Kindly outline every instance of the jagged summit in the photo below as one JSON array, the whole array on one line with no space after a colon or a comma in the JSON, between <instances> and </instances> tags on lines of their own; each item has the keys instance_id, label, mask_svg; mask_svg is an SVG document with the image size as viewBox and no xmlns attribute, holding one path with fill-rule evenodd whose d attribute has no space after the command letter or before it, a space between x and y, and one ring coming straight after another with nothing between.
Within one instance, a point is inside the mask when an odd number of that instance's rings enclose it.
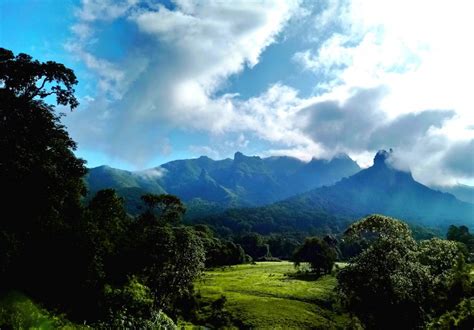
<instances>
[{"instance_id":1,"label":"jagged summit","mask_svg":"<svg viewBox=\"0 0 474 330\"><path fill-rule=\"evenodd\" d=\"M332 184L361 170L355 162L349 159L338 159L334 161L321 160L310 164L296 158L279 156L265 158L245 155L241 152L236 152L233 159L214 160L206 156L190 159L175 160L161 165L153 171L149 170L145 174L141 171L131 172L110 168L103 168L91 169L87 177L87 183L92 193L104 188L114 188L123 196L128 197L133 188L134 205L141 205L139 197L142 192L167 193L179 196L189 205L193 203L193 199L199 199L196 208L213 207L220 210L227 207L247 206L268 204L309 190L324 185ZM135 209L130 209L130 213L136 213Z\"/></svg>"},{"instance_id":2,"label":"jagged summit","mask_svg":"<svg viewBox=\"0 0 474 330\"><path fill-rule=\"evenodd\" d=\"M238 151L234 154L234 162L242 162L248 160L260 160L262 159L258 156L248 156L243 154L242 152Z\"/></svg>"},{"instance_id":3,"label":"jagged summit","mask_svg":"<svg viewBox=\"0 0 474 330\"><path fill-rule=\"evenodd\" d=\"M379 150L376 154L374 158L374 166L387 165L386 160L390 158L390 157L393 153L393 149L389 149L389 151L383 150Z\"/></svg>"}]
</instances>

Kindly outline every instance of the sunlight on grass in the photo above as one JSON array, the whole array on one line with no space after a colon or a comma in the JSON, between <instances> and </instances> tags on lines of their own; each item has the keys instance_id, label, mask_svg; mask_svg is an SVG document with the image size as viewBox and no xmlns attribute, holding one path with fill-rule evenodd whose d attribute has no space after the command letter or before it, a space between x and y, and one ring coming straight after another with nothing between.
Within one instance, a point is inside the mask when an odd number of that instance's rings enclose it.
<instances>
[{"instance_id":1,"label":"sunlight on grass","mask_svg":"<svg viewBox=\"0 0 474 330\"><path fill-rule=\"evenodd\" d=\"M262 262L255 265L241 265L207 271L204 276L197 284L197 292L201 295L203 300L212 301L223 295L227 298L226 309L246 326L261 328L270 328L343 327L349 323L349 317L333 311L333 290L336 284L336 278L330 275L324 276L315 281L302 280L288 275L296 273L293 264L289 262Z\"/></svg>"}]
</instances>

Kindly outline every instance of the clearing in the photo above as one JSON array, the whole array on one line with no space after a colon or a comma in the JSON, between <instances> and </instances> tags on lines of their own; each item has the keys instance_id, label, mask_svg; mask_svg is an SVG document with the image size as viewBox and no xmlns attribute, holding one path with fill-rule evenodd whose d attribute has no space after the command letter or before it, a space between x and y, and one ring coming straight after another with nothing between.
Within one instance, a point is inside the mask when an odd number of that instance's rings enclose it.
<instances>
[{"instance_id":1,"label":"clearing","mask_svg":"<svg viewBox=\"0 0 474 330\"><path fill-rule=\"evenodd\" d=\"M316 280L312 280L296 277L295 270L291 262L281 261L283 262L263 262L219 268L205 272L204 276L196 285L196 289L202 303L208 305L223 295L226 297L225 309L239 326L255 328L279 328L283 329L294 328L331 328L343 328L350 324L350 319L347 315L336 311L333 290L336 284L336 277L329 275L324 276Z\"/></svg>"}]
</instances>

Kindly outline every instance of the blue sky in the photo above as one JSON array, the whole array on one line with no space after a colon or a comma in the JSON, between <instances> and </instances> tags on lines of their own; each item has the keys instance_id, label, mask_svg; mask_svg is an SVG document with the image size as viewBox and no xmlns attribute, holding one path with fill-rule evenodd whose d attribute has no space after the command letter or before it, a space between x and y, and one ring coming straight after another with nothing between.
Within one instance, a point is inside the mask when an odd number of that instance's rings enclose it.
<instances>
[{"instance_id":1,"label":"blue sky","mask_svg":"<svg viewBox=\"0 0 474 330\"><path fill-rule=\"evenodd\" d=\"M282 1L212 1L90 0L86 1L0 0L0 45L15 52L25 52L40 60L55 60L73 69L78 77L77 93L82 105L64 120L72 137L79 143L78 156L83 157L91 167L103 164L129 169L140 169L158 165L169 160L207 155L213 158L231 157L235 151L264 156L289 155L305 159L313 157L329 158L343 151L364 166L369 166L376 149L393 147L396 152L393 161L395 167L412 170L415 177L425 183L447 184L474 183L474 118L469 87L472 83L474 51L469 40L474 24L468 14L474 9L471 1L384 1L380 0Z\"/></svg>"}]
</instances>

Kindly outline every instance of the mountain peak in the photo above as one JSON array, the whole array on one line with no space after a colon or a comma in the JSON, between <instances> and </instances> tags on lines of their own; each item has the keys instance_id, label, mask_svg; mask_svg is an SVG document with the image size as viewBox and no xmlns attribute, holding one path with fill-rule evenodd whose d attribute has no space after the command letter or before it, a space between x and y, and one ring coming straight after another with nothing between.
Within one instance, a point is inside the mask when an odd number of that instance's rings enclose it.
<instances>
[{"instance_id":1,"label":"mountain peak","mask_svg":"<svg viewBox=\"0 0 474 330\"><path fill-rule=\"evenodd\" d=\"M386 160L390 157L393 152L392 148L391 150L390 148L389 151L383 150L379 150L376 154L374 158L374 166L386 166Z\"/></svg>"},{"instance_id":2,"label":"mountain peak","mask_svg":"<svg viewBox=\"0 0 474 330\"><path fill-rule=\"evenodd\" d=\"M234 160L237 160L235 161L243 159L246 157L242 152L238 151L234 154Z\"/></svg>"},{"instance_id":3,"label":"mountain peak","mask_svg":"<svg viewBox=\"0 0 474 330\"><path fill-rule=\"evenodd\" d=\"M234 162L242 162L252 160L260 160L262 159L258 156L248 156L243 154L242 152L238 151L234 154Z\"/></svg>"},{"instance_id":4,"label":"mountain peak","mask_svg":"<svg viewBox=\"0 0 474 330\"><path fill-rule=\"evenodd\" d=\"M353 161L352 160L349 156L348 154L341 152L342 153L337 153L332 159L349 160Z\"/></svg>"}]
</instances>

